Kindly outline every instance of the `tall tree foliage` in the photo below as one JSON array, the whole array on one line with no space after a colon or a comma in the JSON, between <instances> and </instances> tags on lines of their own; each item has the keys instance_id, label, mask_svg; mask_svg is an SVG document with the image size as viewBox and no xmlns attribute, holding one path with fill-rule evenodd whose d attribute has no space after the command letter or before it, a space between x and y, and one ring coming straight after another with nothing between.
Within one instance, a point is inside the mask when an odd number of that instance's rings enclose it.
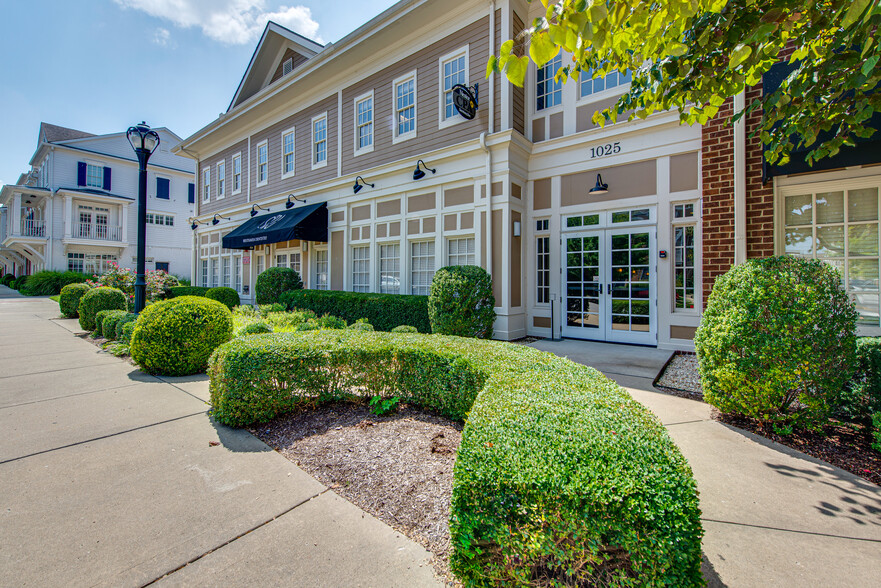
<instances>
[{"instance_id":1,"label":"tall tree foliage","mask_svg":"<svg viewBox=\"0 0 881 588\"><path fill-rule=\"evenodd\" d=\"M657 110L678 109L682 123L705 123L716 115L727 98L759 83L763 74L777 62L784 48L794 48L788 60L795 69L775 91L749 103L745 113L763 106L765 115L759 129L771 162L786 163L793 148L810 147L808 162L836 154L843 145L853 145L855 137L869 137L873 131L865 125L881 105L881 92L875 91L881 79L881 50L874 37L881 20L881 0L560 0L556 2L541 0L547 11L532 26L501 46L499 56L491 56L486 74L503 73L513 84L522 85L530 58L539 67L564 50L572 57L557 74L560 80L583 76L601 77L614 70L634 72L630 89L614 106L594 114L596 123L646 117Z\"/></svg>"}]
</instances>

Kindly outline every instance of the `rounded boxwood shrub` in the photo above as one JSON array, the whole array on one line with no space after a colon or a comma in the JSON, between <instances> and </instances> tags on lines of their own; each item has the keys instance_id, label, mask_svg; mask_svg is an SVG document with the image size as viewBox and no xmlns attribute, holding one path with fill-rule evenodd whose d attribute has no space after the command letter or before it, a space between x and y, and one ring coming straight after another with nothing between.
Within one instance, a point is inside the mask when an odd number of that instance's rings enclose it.
<instances>
[{"instance_id":1,"label":"rounded boxwood shrub","mask_svg":"<svg viewBox=\"0 0 881 588\"><path fill-rule=\"evenodd\" d=\"M492 291L492 279L486 271L476 266L448 266L440 269L436 272L432 281L428 302L428 312L433 333L466 337L491 338L496 314L494 310L495 301Z\"/></svg>"},{"instance_id":2,"label":"rounded boxwood shrub","mask_svg":"<svg viewBox=\"0 0 881 588\"><path fill-rule=\"evenodd\" d=\"M136 321L131 321L129 322L121 323L122 326L121 331L117 339L119 342L127 345L131 343L133 332L136 325Z\"/></svg>"},{"instance_id":3,"label":"rounded boxwood shrub","mask_svg":"<svg viewBox=\"0 0 881 588\"><path fill-rule=\"evenodd\" d=\"M144 309L137 320L131 340L131 356L145 372L155 374L177 376L189 375L203 371L213 350L231 339L233 331L232 315L227 307L221 303L204 297L184 296L156 303Z\"/></svg>"},{"instance_id":4,"label":"rounded boxwood shrub","mask_svg":"<svg viewBox=\"0 0 881 588\"><path fill-rule=\"evenodd\" d=\"M72 318L78 317L78 309L80 300L85 293L92 289L88 284L82 283L75 283L65 286L61 289L59 303L61 312L65 317Z\"/></svg>"},{"instance_id":5,"label":"rounded boxwood shrub","mask_svg":"<svg viewBox=\"0 0 881 588\"><path fill-rule=\"evenodd\" d=\"M289 268L273 267L267 269L258 275L255 286L256 300L256 304L270 304L280 302L281 295L285 292L302 289L302 281L299 273Z\"/></svg>"},{"instance_id":6,"label":"rounded boxwood shrub","mask_svg":"<svg viewBox=\"0 0 881 588\"><path fill-rule=\"evenodd\" d=\"M133 323L137 320L138 316L132 313L127 313L116 321L115 332L114 339L121 341L123 340L123 330L126 324L132 324L133 329ZM128 339L124 342L128 343ZM130 334L129 337L130 340Z\"/></svg>"},{"instance_id":7,"label":"rounded boxwood shrub","mask_svg":"<svg viewBox=\"0 0 881 588\"><path fill-rule=\"evenodd\" d=\"M92 331L96 329L96 314L102 310L126 310L127 301L124 293L120 289L106 287L92 288L82 296L78 307L79 321L81 328L88 331Z\"/></svg>"},{"instance_id":8,"label":"rounded boxwood shrub","mask_svg":"<svg viewBox=\"0 0 881 588\"><path fill-rule=\"evenodd\" d=\"M355 322L348 326L347 329L360 331L367 332L373 332L374 330L373 326L366 322Z\"/></svg>"},{"instance_id":9,"label":"rounded boxwood shrub","mask_svg":"<svg viewBox=\"0 0 881 588\"><path fill-rule=\"evenodd\" d=\"M25 275L21 275L16 278L12 281L11 287L16 290L21 291L30 276Z\"/></svg>"},{"instance_id":10,"label":"rounded boxwood shrub","mask_svg":"<svg viewBox=\"0 0 881 588\"><path fill-rule=\"evenodd\" d=\"M841 286L841 276L834 267L821 261L782 256L746 262L736 266L716 280L695 338L705 400L723 412L739 414L769 422L791 422L798 425L816 424L825 419L838 402L854 367L857 311Z\"/></svg>"},{"instance_id":11,"label":"rounded boxwood shrub","mask_svg":"<svg viewBox=\"0 0 881 588\"><path fill-rule=\"evenodd\" d=\"M205 294L205 297L211 299L216 300L226 305L231 310L240 304L240 298L235 289L228 287L217 287L209 289Z\"/></svg>"},{"instance_id":12,"label":"rounded boxwood shrub","mask_svg":"<svg viewBox=\"0 0 881 588\"><path fill-rule=\"evenodd\" d=\"M101 310L95 314L95 325L94 336L108 338L104 330L104 322L114 314L112 313L118 313L120 316L128 313L123 310Z\"/></svg>"},{"instance_id":13,"label":"rounded boxwood shrub","mask_svg":"<svg viewBox=\"0 0 881 588\"><path fill-rule=\"evenodd\" d=\"M15 279L15 275L11 273L7 273L0 279L0 283L1 283L6 286L10 286Z\"/></svg>"},{"instance_id":14,"label":"rounded boxwood shrub","mask_svg":"<svg viewBox=\"0 0 881 588\"><path fill-rule=\"evenodd\" d=\"M247 325L240 330L239 335L240 336L269 333L274 332L271 326L264 322L258 322Z\"/></svg>"},{"instance_id":15,"label":"rounded boxwood shrub","mask_svg":"<svg viewBox=\"0 0 881 588\"><path fill-rule=\"evenodd\" d=\"M101 334L105 339L112 340L117 339L117 326L122 319L129 316L134 316L136 319L136 315L122 311L102 311L96 316L96 325L99 323L97 316L99 316L103 313L107 313L106 315L100 323Z\"/></svg>"},{"instance_id":16,"label":"rounded boxwood shrub","mask_svg":"<svg viewBox=\"0 0 881 588\"><path fill-rule=\"evenodd\" d=\"M390 332L397 333L416 333L419 331L415 327L407 325L401 325L394 328Z\"/></svg>"}]
</instances>

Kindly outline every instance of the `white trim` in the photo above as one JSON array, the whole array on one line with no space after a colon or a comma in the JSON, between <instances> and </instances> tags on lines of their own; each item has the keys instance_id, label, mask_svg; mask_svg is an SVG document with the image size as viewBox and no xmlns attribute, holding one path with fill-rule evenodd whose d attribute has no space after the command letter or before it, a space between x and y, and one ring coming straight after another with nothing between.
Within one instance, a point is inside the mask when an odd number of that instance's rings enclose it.
<instances>
[{"instance_id":1,"label":"white trim","mask_svg":"<svg viewBox=\"0 0 881 588\"><path fill-rule=\"evenodd\" d=\"M225 178L226 180L225 166L226 160L224 159L217 162L216 166L217 170L217 191L216 200L221 200L225 198L226 192L226 185ZM221 172L221 167L223 168L222 173Z\"/></svg>"},{"instance_id":2,"label":"white trim","mask_svg":"<svg viewBox=\"0 0 881 588\"><path fill-rule=\"evenodd\" d=\"M376 103L373 89L354 98L353 103L353 157L369 153L374 151L376 136ZM358 133L359 129L358 116L358 104L368 99L371 99L371 119L370 124L372 125L371 136L371 142L369 146L361 148L359 146L359 138Z\"/></svg>"},{"instance_id":3,"label":"white trim","mask_svg":"<svg viewBox=\"0 0 881 588\"><path fill-rule=\"evenodd\" d=\"M255 153L257 154L256 171L256 186L258 187L263 186L268 184L269 173L268 168L268 139L264 139L255 146ZM265 162L262 164L266 166L264 179L260 181L260 148L265 145L266 151L266 155Z\"/></svg>"},{"instance_id":4,"label":"white trim","mask_svg":"<svg viewBox=\"0 0 881 588\"><path fill-rule=\"evenodd\" d=\"M470 86L469 50L470 44L466 45L441 57L438 62L439 71L438 76L438 128L441 129L465 122L467 120L460 115L454 106L454 114L447 118L445 115L445 95L444 84L445 80L444 73L444 64L460 57L464 57L464 85Z\"/></svg>"},{"instance_id":5,"label":"white trim","mask_svg":"<svg viewBox=\"0 0 881 588\"><path fill-rule=\"evenodd\" d=\"M231 178L233 189L231 193L232 195L236 195L242 192L242 179L243 175L242 160L242 156L241 152L238 152L232 156L231 161L232 168L231 171ZM237 157L239 161L239 185L238 189L235 189L235 161Z\"/></svg>"},{"instance_id":6,"label":"white trim","mask_svg":"<svg viewBox=\"0 0 881 588\"><path fill-rule=\"evenodd\" d=\"M313 170L321 168L326 166L329 158L329 138L328 115L327 110L323 113L312 117L311 122L311 136L310 153L311 169ZM321 162L316 162L316 157L315 148L316 144L315 137L315 124L323 119L325 122L325 134L324 141L325 147L324 154L324 158Z\"/></svg>"},{"instance_id":7,"label":"white trim","mask_svg":"<svg viewBox=\"0 0 881 588\"><path fill-rule=\"evenodd\" d=\"M418 127L418 97L417 70L412 71L393 80L391 85L392 117L393 126L392 143L395 144L411 139L416 138ZM398 111L396 105L396 89L398 85L413 79L413 103L412 107L414 112L413 119L413 129L403 134L398 133L399 124L396 119Z\"/></svg>"},{"instance_id":8,"label":"white trim","mask_svg":"<svg viewBox=\"0 0 881 588\"><path fill-rule=\"evenodd\" d=\"M281 178L284 179L295 176L296 170L296 140L295 127L292 127L281 132L281 159L280 163L281 169ZM292 145L293 149L291 153L292 157L292 169L288 172L285 171L285 135L292 134Z\"/></svg>"}]
</instances>

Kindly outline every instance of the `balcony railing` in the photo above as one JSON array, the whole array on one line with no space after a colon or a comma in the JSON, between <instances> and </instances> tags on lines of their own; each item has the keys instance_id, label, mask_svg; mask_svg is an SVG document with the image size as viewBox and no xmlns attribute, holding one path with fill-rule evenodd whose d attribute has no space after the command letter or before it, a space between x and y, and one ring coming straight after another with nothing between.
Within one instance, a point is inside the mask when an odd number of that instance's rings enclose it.
<instances>
[{"instance_id":1,"label":"balcony railing","mask_svg":"<svg viewBox=\"0 0 881 588\"><path fill-rule=\"evenodd\" d=\"M42 238L46 237L46 231L45 220L23 219L21 221L21 235L25 237L37 237Z\"/></svg>"},{"instance_id":2,"label":"balcony railing","mask_svg":"<svg viewBox=\"0 0 881 588\"><path fill-rule=\"evenodd\" d=\"M107 225L105 224L83 223L78 223L75 225L74 238L101 240L114 241L120 241L121 231L121 227Z\"/></svg>"}]
</instances>

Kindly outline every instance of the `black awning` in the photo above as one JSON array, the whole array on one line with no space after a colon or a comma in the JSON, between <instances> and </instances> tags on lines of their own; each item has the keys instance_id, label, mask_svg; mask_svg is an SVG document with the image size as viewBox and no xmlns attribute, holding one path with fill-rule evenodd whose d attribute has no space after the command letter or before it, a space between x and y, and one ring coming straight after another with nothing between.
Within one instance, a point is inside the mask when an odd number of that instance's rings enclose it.
<instances>
[{"instance_id":1,"label":"black awning","mask_svg":"<svg viewBox=\"0 0 881 588\"><path fill-rule=\"evenodd\" d=\"M222 247L229 249L247 249L257 246L297 239L310 241L327 242L328 222L327 203L320 203L300 206L280 212L260 215L250 219L222 238Z\"/></svg>"}]
</instances>

